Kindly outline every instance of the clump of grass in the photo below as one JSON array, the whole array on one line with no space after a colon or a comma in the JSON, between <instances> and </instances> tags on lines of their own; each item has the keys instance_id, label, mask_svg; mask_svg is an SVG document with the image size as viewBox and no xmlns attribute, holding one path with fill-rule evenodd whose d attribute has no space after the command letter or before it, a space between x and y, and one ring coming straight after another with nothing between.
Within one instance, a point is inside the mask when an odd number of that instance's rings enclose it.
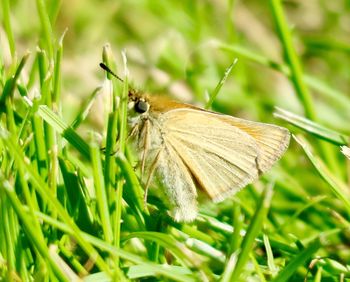
<instances>
[{"instance_id":1,"label":"clump of grass","mask_svg":"<svg viewBox=\"0 0 350 282\"><path fill-rule=\"evenodd\" d=\"M1 44L9 47L0 52L0 275L4 281L55 280L118 281L153 277L161 281L267 281L336 280L350 277L350 253L348 249L350 200L347 161L340 151L340 146L348 144L349 127L331 121L349 118L350 103L341 83L339 89L330 86L334 81L308 73L308 57L298 56L295 41L287 22L285 13L291 9L276 0L271 0L269 9L256 0L250 7L229 1L223 6L197 1L181 4L177 1L125 3L119 5L99 3L99 7L108 11L102 19L96 13L96 3L90 2L81 9L69 7L78 13L71 19L65 5L39 0L27 6L3 0L1 19L3 24ZM193 96L187 97L197 102L205 103L204 93L211 93L207 106L219 111L258 118L262 121L272 121L275 104L279 106L275 111L276 120L291 130L295 137L287 154L270 173L232 198L218 205L202 204L198 218L193 224L179 224L168 217L163 202L155 195L150 195L147 210L143 203L143 189L134 166L134 157L127 145L127 97L129 82L139 82L145 90L188 93L190 88ZM248 38L240 39L239 22L234 27L230 13L238 14L255 9L261 11L270 19L269 34L277 37L285 58L282 64L259 51ZM95 83L85 79L86 72L76 64L73 75L67 67L77 54L96 40L103 46L102 29L106 37L115 41L97 50L102 53L95 61L83 54L83 59L96 68ZM339 72L339 80L345 80L342 70L348 59L343 59L343 53L349 52L345 41L334 44L324 39L319 41L341 55L329 57L324 53L324 64ZM276 70L295 93L295 97L273 95L272 90L277 81L272 77L259 81L262 71ZM89 119L93 112L93 107L104 94L111 103L102 103L107 113L104 118L104 128L97 133ZM97 68L101 60L123 75L124 83L116 82ZM319 44L304 36L309 56L320 56ZM72 107L69 92L88 92L82 103ZM32 23L35 27L28 31L24 21L30 9L36 9L37 14ZM89 36L74 36L61 27L67 21L78 35L84 35L88 27ZM130 54L114 57L112 49L126 46ZM142 52L144 61L133 50L135 41ZM328 23L330 30L336 30L332 23ZM101 152L101 142L106 149Z\"/></svg>"}]
</instances>

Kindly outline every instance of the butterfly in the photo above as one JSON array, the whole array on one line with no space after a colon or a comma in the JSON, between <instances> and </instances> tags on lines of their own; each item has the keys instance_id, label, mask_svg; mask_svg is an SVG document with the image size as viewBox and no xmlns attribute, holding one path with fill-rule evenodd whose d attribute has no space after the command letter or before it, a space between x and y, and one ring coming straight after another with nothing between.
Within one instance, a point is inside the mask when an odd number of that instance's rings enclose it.
<instances>
[{"instance_id":1,"label":"butterfly","mask_svg":"<svg viewBox=\"0 0 350 282\"><path fill-rule=\"evenodd\" d=\"M188 104L177 102L163 96L154 96L130 91L129 96L129 111L131 115L129 119L131 134L135 136L136 149L140 153L141 165L141 170L147 174L146 191L155 175L162 183L170 205L170 214L177 222L191 222L196 218L198 210L197 199L197 187L214 202L220 202L237 192L248 184L253 182L263 173L269 170L272 166L283 154L289 145L290 133L286 128L270 124L255 122L205 110Z\"/></svg>"},{"instance_id":2,"label":"butterfly","mask_svg":"<svg viewBox=\"0 0 350 282\"><path fill-rule=\"evenodd\" d=\"M131 90L128 96L128 108L130 131L129 135L134 138L136 150L139 154L141 166L141 175L148 175L145 184L145 200L147 196L147 190L155 176L161 181L170 206L170 214L177 222L191 222L196 218L198 211L198 188L214 202L221 202L255 180L263 173L269 170L281 157L289 146L290 134L286 128L270 124L251 121L202 109L191 105L178 102L163 96L149 95ZM119 79L106 65L100 63L101 67Z\"/></svg>"}]
</instances>

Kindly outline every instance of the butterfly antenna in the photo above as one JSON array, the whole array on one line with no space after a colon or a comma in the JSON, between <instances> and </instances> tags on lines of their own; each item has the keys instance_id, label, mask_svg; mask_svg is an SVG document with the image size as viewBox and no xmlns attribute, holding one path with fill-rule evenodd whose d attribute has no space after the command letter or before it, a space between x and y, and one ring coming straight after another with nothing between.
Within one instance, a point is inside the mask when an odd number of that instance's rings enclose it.
<instances>
[{"instance_id":1,"label":"butterfly antenna","mask_svg":"<svg viewBox=\"0 0 350 282\"><path fill-rule=\"evenodd\" d=\"M121 78L111 70L108 66L103 63L98 64L100 65L100 67L108 73L110 74L122 82L123 82L125 81Z\"/></svg>"},{"instance_id":2,"label":"butterfly antenna","mask_svg":"<svg viewBox=\"0 0 350 282\"><path fill-rule=\"evenodd\" d=\"M100 65L100 67L108 73L110 74L119 80L119 81L123 82L125 81L121 78L111 70L108 66L101 62L99 65ZM128 84L129 92L129 97L135 94L136 92L137 94L137 91L129 85Z\"/></svg>"}]
</instances>

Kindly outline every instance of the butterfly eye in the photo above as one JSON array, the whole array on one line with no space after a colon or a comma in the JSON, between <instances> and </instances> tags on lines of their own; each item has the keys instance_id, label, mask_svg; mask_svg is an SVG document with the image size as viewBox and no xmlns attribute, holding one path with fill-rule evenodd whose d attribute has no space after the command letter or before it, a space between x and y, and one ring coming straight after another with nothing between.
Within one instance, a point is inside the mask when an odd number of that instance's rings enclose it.
<instances>
[{"instance_id":1,"label":"butterfly eye","mask_svg":"<svg viewBox=\"0 0 350 282\"><path fill-rule=\"evenodd\" d=\"M147 102L139 100L140 101L137 101L134 108L137 113L142 113L140 114L147 112L149 108L149 104Z\"/></svg>"}]
</instances>

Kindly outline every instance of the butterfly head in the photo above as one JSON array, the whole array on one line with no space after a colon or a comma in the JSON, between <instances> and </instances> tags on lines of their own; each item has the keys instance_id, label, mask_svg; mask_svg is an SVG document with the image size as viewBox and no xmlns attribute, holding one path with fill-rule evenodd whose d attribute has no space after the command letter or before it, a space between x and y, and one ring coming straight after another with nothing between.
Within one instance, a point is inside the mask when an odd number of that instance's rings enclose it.
<instances>
[{"instance_id":1,"label":"butterfly head","mask_svg":"<svg viewBox=\"0 0 350 282\"><path fill-rule=\"evenodd\" d=\"M129 112L130 112L134 115L147 115L149 111L150 107L149 101L145 95L139 93L129 92L129 101L128 106Z\"/></svg>"}]
</instances>

